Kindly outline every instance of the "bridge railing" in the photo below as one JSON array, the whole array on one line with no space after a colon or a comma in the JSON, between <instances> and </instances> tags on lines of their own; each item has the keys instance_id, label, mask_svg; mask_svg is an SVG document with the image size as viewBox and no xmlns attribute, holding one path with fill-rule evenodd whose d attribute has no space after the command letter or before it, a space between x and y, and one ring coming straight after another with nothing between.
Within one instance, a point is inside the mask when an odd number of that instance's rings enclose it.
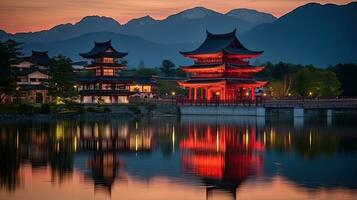
<instances>
[{"instance_id":1,"label":"bridge railing","mask_svg":"<svg viewBox=\"0 0 357 200\"><path fill-rule=\"evenodd\" d=\"M353 98L349 99L335 98L337 99L266 99L262 102L264 107L279 108L290 108L294 107L311 108L357 108L357 99Z\"/></svg>"},{"instance_id":2,"label":"bridge railing","mask_svg":"<svg viewBox=\"0 0 357 200\"><path fill-rule=\"evenodd\" d=\"M202 99L198 99L194 100L185 98L178 98L177 97L176 102L178 105L185 105L204 106L217 106L221 105L232 106L240 105L241 106L257 106L262 105L263 101L262 102L262 98L256 98L255 100L247 99L242 100L238 99L221 100L217 99L210 100Z\"/></svg>"},{"instance_id":3,"label":"bridge railing","mask_svg":"<svg viewBox=\"0 0 357 200\"><path fill-rule=\"evenodd\" d=\"M315 108L357 108L357 98L341 99L343 98L335 99L306 99L298 98L300 99L287 98L273 99L263 98L265 99L259 97L254 100L244 99L246 100L216 100L218 99L211 100L199 99L195 100L191 100L186 98L178 97L156 98L139 98L135 97L129 99L129 102L134 103L141 103L162 104L181 105L204 106L218 106L222 105L229 106L262 106L268 108L289 108L298 107L314 109Z\"/></svg>"}]
</instances>

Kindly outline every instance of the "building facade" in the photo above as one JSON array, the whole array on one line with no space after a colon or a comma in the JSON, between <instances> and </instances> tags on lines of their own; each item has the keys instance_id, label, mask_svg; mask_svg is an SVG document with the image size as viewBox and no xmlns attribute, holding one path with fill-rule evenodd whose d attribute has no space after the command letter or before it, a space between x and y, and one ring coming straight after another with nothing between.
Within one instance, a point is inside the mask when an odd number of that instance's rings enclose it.
<instances>
[{"instance_id":1,"label":"building facade","mask_svg":"<svg viewBox=\"0 0 357 200\"><path fill-rule=\"evenodd\" d=\"M79 93L81 97L81 103L128 103L128 98L130 94L129 86L133 81L128 78L119 76L118 73L119 72L126 69L126 66L120 63L119 64L119 60L127 55L127 53L119 52L112 47L111 41L101 43L95 42L95 45L92 50L86 53L79 54L84 58L91 60L90 64L86 65L84 69L90 75L83 76L78 78L79 86Z\"/></svg>"},{"instance_id":2,"label":"building facade","mask_svg":"<svg viewBox=\"0 0 357 200\"><path fill-rule=\"evenodd\" d=\"M48 71L48 67L50 59L47 52L33 51L32 52L31 56L25 57L20 58L20 63L14 66L17 68L16 94L12 98L12 102L25 103L41 103L39 104L47 103L51 101L50 97L48 95L48 81L50 78Z\"/></svg>"},{"instance_id":3,"label":"building facade","mask_svg":"<svg viewBox=\"0 0 357 200\"><path fill-rule=\"evenodd\" d=\"M179 85L187 90L187 100L192 102L199 101L232 101L237 102L247 100L255 100L255 89L263 87L268 83L264 81L257 81L252 78L253 74L261 71L265 68L262 66L252 66L249 64L249 60L257 57L263 53L262 51L252 51L243 46L236 36L236 29L233 32L224 34L214 34L207 31L207 36L205 41L195 50L188 52L179 52L184 56L193 60L194 64L190 66L181 66L181 68L184 72L188 73L190 78L184 81L178 81Z\"/></svg>"}]
</instances>

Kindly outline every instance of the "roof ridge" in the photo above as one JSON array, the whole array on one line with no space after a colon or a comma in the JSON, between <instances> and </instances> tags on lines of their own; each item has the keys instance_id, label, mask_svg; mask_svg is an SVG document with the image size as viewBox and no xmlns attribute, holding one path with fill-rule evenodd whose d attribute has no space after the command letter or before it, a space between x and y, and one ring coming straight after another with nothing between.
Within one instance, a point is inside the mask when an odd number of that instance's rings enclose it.
<instances>
[{"instance_id":1,"label":"roof ridge","mask_svg":"<svg viewBox=\"0 0 357 200\"><path fill-rule=\"evenodd\" d=\"M210 32L206 29L207 38L218 38L225 37L223 38L228 37L234 37L235 39L236 35L236 28L232 31L227 33L223 33L217 34Z\"/></svg>"}]
</instances>

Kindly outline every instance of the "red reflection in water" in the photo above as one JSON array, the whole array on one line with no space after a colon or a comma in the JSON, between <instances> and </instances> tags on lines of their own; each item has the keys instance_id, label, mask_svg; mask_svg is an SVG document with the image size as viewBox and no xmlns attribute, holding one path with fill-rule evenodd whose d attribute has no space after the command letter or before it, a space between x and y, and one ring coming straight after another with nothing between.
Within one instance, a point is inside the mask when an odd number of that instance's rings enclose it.
<instances>
[{"instance_id":1,"label":"red reflection in water","mask_svg":"<svg viewBox=\"0 0 357 200\"><path fill-rule=\"evenodd\" d=\"M217 127L207 126L199 127L201 126L189 124L188 127L188 137L180 141L180 148L184 151L182 155L182 161L183 171L186 173L191 173L203 178L233 180L241 180L251 175L261 174L263 160L261 152L264 151L264 146L261 141L256 140L255 135L255 128L250 128L240 129L237 127L221 125Z\"/></svg>"}]
</instances>

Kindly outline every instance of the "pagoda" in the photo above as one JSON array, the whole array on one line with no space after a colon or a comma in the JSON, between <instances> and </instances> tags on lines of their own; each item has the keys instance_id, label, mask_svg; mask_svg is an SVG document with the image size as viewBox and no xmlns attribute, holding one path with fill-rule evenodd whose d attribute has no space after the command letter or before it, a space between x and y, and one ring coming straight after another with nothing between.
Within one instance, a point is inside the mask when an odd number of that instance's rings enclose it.
<instances>
[{"instance_id":1,"label":"pagoda","mask_svg":"<svg viewBox=\"0 0 357 200\"><path fill-rule=\"evenodd\" d=\"M197 49L189 52L179 52L184 56L193 60L194 64L190 66L181 66L181 68L184 72L188 73L190 78L187 80L177 82L182 87L187 89L188 93L187 97L190 102L205 101L218 101L229 102L227 101L237 102L246 100L255 101L255 89L263 87L268 83L264 81L257 81L252 78L253 74L261 71L265 68L262 66L251 66L249 63L249 59L256 58L264 52L262 51L252 51L243 46L236 36L236 30L232 31L232 32L224 34L214 34L206 31L207 34L206 39Z\"/></svg>"},{"instance_id":2,"label":"pagoda","mask_svg":"<svg viewBox=\"0 0 357 200\"><path fill-rule=\"evenodd\" d=\"M80 77L78 81L80 85L79 88L79 93L81 97L81 103L128 103L128 97L131 92L127 89L132 82L132 80L118 75L118 72L127 69L125 65L119 63L119 59L125 57L128 53L119 52L112 47L110 39L109 41L101 43L96 42L92 50L86 53L79 54L84 58L90 59L91 63L85 66L84 70L88 72L92 72L92 75L84 77Z\"/></svg>"}]
</instances>

